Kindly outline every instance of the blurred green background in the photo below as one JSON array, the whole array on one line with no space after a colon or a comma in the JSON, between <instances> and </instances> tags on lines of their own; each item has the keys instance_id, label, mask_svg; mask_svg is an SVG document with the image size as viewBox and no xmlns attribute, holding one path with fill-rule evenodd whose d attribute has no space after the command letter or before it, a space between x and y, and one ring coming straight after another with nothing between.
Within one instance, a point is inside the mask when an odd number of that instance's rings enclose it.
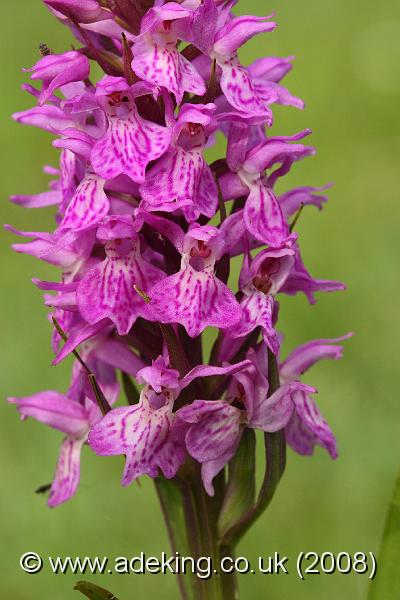
<instances>
[{"instance_id":1,"label":"blurred green background","mask_svg":"<svg viewBox=\"0 0 400 600\"><path fill-rule=\"evenodd\" d=\"M313 575L302 583L294 573L294 558L299 551L378 551L385 514L400 457L400 412L398 388L399 292L399 194L400 6L397 0L336 0L282 1L265 5L252 0L241 3L240 12L268 13L276 9L279 30L252 41L242 55L244 62L264 54L297 56L296 64L285 85L308 102L304 114L290 108L277 110L275 131L286 135L310 126L319 155L296 166L285 182L285 187L304 184L317 185L335 181L328 205L321 214L311 208L305 211L298 226L305 260L313 276L342 279L349 285L346 293L320 296L317 305L310 308L302 297L282 301L281 328L285 333L284 352L313 337L334 337L353 329L357 335L347 343L343 362L319 364L306 379L320 390L318 400L339 441L340 457L333 463L320 448L312 459L299 457L289 452L287 472L271 507L241 543L238 553L250 558L276 551L291 557L291 574L278 576L244 575L239 579L245 600L364 599L368 580L361 575ZM50 574L48 568L36 575L27 575L18 568L19 555L31 549L45 556L133 556L143 551L153 556L169 549L151 481L125 489L120 488L121 458L97 458L84 448L80 492L71 502L52 511L46 508L44 498L34 494L35 488L51 480L61 436L32 420L20 425L15 409L3 404L1 445L1 595L16 600L67 599L74 597L72 588L77 576ZM70 48L72 35L50 16L39 0L21 0L2 4L2 77L1 112L2 124L1 221L29 231L52 229L52 210L25 211L6 202L11 193L34 193L46 189L48 179L41 172L42 165L58 163L49 134L13 123L9 114L32 106L32 100L18 88L25 79L20 67L30 67L38 58L37 44L45 42L58 53ZM10 252L11 234L1 235L2 280L0 366L1 396L29 394L45 388L66 389L70 363L54 368L50 367L49 328L39 292L30 283L31 276L50 278L53 270L33 259ZM171 576L87 576L122 598L177 598L175 583Z\"/></svg>"}]
</instances>

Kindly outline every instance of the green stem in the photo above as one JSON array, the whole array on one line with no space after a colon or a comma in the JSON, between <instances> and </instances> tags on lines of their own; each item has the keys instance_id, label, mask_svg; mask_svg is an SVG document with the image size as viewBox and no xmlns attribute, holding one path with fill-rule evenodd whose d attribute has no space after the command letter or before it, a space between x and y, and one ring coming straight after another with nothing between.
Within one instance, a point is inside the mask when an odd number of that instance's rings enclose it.
<instances>
[{"instance_id":1,"label":"green stem","mask_svg":"<svg viewBox=\"0 0 400 600\"><path fill-rule=\"evenodd\" d=\"M222 595L223 600L239 600L239 590L238 586L237 577L235 573L221 573L221 584L223 596ZM220 546L220 559L226 557L230 557L234 560L234 552L230 546Z\"/></svg>"},{"instance_id":2,"label":"green stem","mask_svg":"<svg viewBox=\"0 0 400 600\"><path fill-rule=\"evenodd\" d=\"M181 490L179 484L160 477L155 480L155 485L165 523L172 552L174 553L179 552L182 556L190 552L190 544L189 542L192 538L193 532L190 527L186 527L187 523L186 518L189 512L186 502L181 502ZM182 600L198 600L198 595L196 591L194 576L177 573L177 582L179 587L180 595Z\"/></svg>"},{"instance_id":3,"label":"green stem","mask_svg":"<svg viewBox=\"0 0 400 600\"><path fill-rule=\"evenodd\" d=\"M156 479L156 486L169 536L172 552L178 552L183 556L191 557L196 561L203 557L210 558L211 570L208 580L189 573L178 575L178 582L181 600L236 600L238 595L235 575L220 573L220 561L223 556L232 556L232 549L228 546L219 546L217 522L221 501L220 497L223 492L223 485L216 485L216 495L212 498L208 496L203 487L199 466L192 462L185 465L178 476L173 480L168 481L162 478ZM205 565L205 559L198 565L203 569ZM215 568L219 573L214 573Z\"/></svg>"},{"instance_id":4,"label":"green stem","mask_svg":"<svg viewBox=\"0 0 400 600\"><path fill-rule=\"evenodd\" d=\"M200 527L199 531L201 544L201 552L200 556L206 556L211 558L212 569L217 568L216 565L219 558L217 540L217 532L214 524L211 505L200 480L196 482L196 486L194 495L199 523ZM212 573L209 579L202 581L202 590L204 600L219 600L223 597L221 591L220 578L217 574Z\"/></svg>"}]
</instances>

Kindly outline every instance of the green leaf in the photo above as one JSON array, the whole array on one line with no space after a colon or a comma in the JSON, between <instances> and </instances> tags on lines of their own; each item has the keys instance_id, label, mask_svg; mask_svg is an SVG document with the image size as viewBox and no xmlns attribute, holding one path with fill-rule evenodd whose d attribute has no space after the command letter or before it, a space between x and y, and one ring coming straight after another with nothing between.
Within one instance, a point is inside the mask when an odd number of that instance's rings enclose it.
<instances>
[{"instance_id":1,"label":"green leaf","mask_svg":"<svg viewBox=\"0 0 400 600\"><path fill-rule=\"evenodd\" d=\"M140 394L137 388L128 374L122 371L122 382L125 395L128 402L131 405L137 404L139 402Z\"/></svg>"},{"instance_id":2,"label":"green leaf","mask_svg":"<svg viewBox=\"0 0 400 600\"><path fill-rule=\"evenodd\" d=\"M228 482L218 522L218 528L221 539L228 531L254 505L255 497L255 451L256 443L254 430L246 428L243 433L241 441L237 452L229 464L229 471Z\"/></svg>"},{"instance_id":3,"label":"green leaf","mask_svg":"<svg viewBox=\"0 0 400 600\"><path fill-rule=\"evenodd\" d=\"M94 584L89 582L81 581L76 583L73 589L80 592L84 595L91 600L119 600L113 594L105 589Z\"/></svg>"},{"instance_id":4,"label":"green leaf","mask_svg":"<svg viewBox=\"0 0 400 600\"><path fill-rule=\"evenodd\" d=\"M162 477L157 477L154 481L164 518L172 551L178 552L183 556L193 556L193 552L188 537L187 523L184 508L185 501L184 496L184 486L179 484L177 480L168 480ZM194 575L189 572L188 574L177 574L177 581L180 589L181 595L184 600L192 600L195 596L196 580L193 584Z\"/></svg>"},{"instance_id":5,"label":"green leaf","mask_svg":"<svg viewBox=\"0 0 400 600\"><path fill-rule=\"evenodd\" d=\"M398 598L400 587L400 571L399 567L400 563L400 472L399 472L392 498L389 505L383 537L377 563L378 565L376 578L370 582L368 600L378 600Z\"/></svg>"}]
</instances>

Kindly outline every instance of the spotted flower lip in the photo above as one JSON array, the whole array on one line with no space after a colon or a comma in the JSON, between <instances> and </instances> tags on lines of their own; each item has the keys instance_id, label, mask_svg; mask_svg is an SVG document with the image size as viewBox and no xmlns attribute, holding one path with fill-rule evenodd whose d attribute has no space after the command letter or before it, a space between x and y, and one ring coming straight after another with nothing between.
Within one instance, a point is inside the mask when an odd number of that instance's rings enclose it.
<instances>
[{"instance_id":1,"label":"spotted flower lip","mask_svg":"<svg viewBox=\"0 0 400 600\"><path fill-rule=\"evenodd\" d=\"M228 327L239 321L240 317L240 308L234 296L228 287L216 277L214 270L215 262L221 255L223 251L223 242L219 231L211 226L194 226L184 237L180 272L162 280L149 291L150 304L154 319L166 323L182 323L190 337L197 337L207 326Z\"/></svg>"},{"instance_id":2,"label":"spotted flower lip","mask_svg":"<svg viewBox=\"0 0 400 600\"><path fill-rule=\"evenodd\" d=\"M185 39L187 28L192 11L175 2L168 2L162 6L152 7L142 21L140 34L136 39L132 49L133 55L132 69L140 78L162 87L173 93L178 104L181 102L185 91L201 96L206 92L205 82L192 63L187 60L178 50L176 46L178 39Z\"/></svg>"},{"instance_id":3,"label":"spotted flower lip","mask_svg":"<svg viewBox=\"0 0 400 600\"><path fill-rule=\"evenodd\" d=\"M86 177L82 180L68 206L65 214L59 228L60 231L71 230L80 231L91 228L97 225L108 215L110 208L110 202L104 190L105 180L92 173L88 173Z\"/></svg>"},{"instance_id":4,"label":"spotted flower lip","mask_svg":"<svg viewBox=\"0 0 400 600\"><path fill-rule=\"evenodd\" d=\"M163 472L167 478L174 477L185 456L175 448L169 448L174 455L164 463L164 455L168 453L168 442L169 432L174 418L172 411L173 397L167 393L163 393L161 398L156 398L150 387L146 386L142 391L139 403L132 407L120 407L113 410L104 417L99 425L92 428L89 435L89 445L96 454L105 455L126 454L126 461L121 485L127 485L141 475L157 476L159 467ZM159 400L160 405L156 407L151 404L155 399Z\"/></svg>"},{"instance_id":5,"label":"spotted flower lip","mask_svg":"<svg viewBox=\"0 0 400 600\"><path fill-rule=\"evenodd\" d=\"M98 93L99 100L106 99L104 106L108 120L108 128L104 135L97 140L91 151L91 163L96 173L106 180L114 178L122 174L129 176L135 182L142 182L145 178L145 170L148 163L160 157L168 149L171 137L171 132L168 128L142 118L138 113L135 102L135 98L147 94L155 88L142 84L136 84L129 86L122 78L107 77L103 81Z\"/></svg>"},{"instance_id":6,"label":"spotted flower lip","mask_svg":"<svg viewBox=\"0 0 400 600\"><path fill-rule=\"evenodd\" d=\"M173 128L172 141L170 149L147 174L145 183L140 188L143 203L146 210L172 212L180 209L189 222L195 222L201 214L211 218L217 210L218 198L217 185L213 174L204 157L204 150L208 138L215 129L217 125L213 118L213 114L216 108L213 103L192 105L188 103L183 105Z\"/></svg>"},{"instance_id":7,"label":"spotted flower lip","mask_svg":"<svg viewBox=\"0 0 400 600\"><path fill-rule=\"evenodd\" d=\"M105 241L106 259L88 271L79 283L77 290L77 303L80 313L87 322L94 325L106 318L111 319L120 335L127 334L135 321L140 316L145 318L148 313L146 302L135 292L134 285L146 292L158 281L163 278L163 272L149 263L141 256L140 247L140 241L134 229L132 217L110 217L99 229L97 233L98 238Z\"/></svg>"}]
</instances>

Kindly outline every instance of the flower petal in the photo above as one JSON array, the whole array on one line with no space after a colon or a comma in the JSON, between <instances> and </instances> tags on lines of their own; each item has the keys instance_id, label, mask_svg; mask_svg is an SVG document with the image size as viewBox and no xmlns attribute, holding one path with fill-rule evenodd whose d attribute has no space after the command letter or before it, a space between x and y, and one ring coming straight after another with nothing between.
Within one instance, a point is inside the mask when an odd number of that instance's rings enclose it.
<instances>
[{"instance_id":1,"label":"flower petal","mask_svg":"<svg viewBox=\"0 0 400 600\"><path fill-rule=\"evenodd\" d=\"M190 212L190 221L195 221L201 213L211 217L215 214L217 206L217 187L211 171L204 159L202 152L197 150L186 151L178 147L164 156L147 174L145 183L141 187L141 193L146 210L171 212L183 207L187 207L184 212Z\"/></svg>"},{"instance_id":2,"label":"flower petal","mask_svg":"<svg viewBox=\"0 0 400 600\"><path fill-rule=\"evenodd\" d=\"M224 401L214 401L196 400L190 405L178 411L179 418L193 423L186 435L186 446L189 454L199 462L202 463L206 461L213 460L226 453L231 447L235 445L240 434L240 429L243 412Z\"/></svg>"},{"instance_id":3,"label":"flower petal","mask_svg":"<svg viewBox=\"0 0 400 600\"><path fill-rule=\"evenodd\" d=\"M215 459L207 461L202 464L201 471L202 479L204 487L208 495L214 496L214 488L212 483L214 478L229 462L232 459L236 452L241 439L241 435L239 435L235 444L230 447L226 452Z\"/></svg>"},{"instance_id":4,"label":"flower petal","mask_svg":"<svg viewBox=\"0 0 400 600\"><path fill-rule=\"evenodd\" d=\"M168 148L171 136L171 130L146 120L139 116L134 107L126 118L109 117L109 127L106 133L95 144L91 153L91 161L96 173L105 179L111 179L121 174L128 175L134 182L143 182L145 178L145 171L147 164L161 156Z\"/></svg>"},{"instance_id":5,"label":"flower petal","mask_svg":"<svg viewBox=\"0 0 400 600\"><path fill-rule=\"evenodd\" d=\"M190 370L180 381L180 386L182 389L191 383L195 379L199 377L203 377L219 375L223 375L228 376L233 375L241 371L246 368L251 364L249 360L245 360L240 362L233 365L228 365L221 367L210 365L199 365Z\"/></svg>"},{"instance_id":6,"label":"flower petal","mask_svg":"<svg viewBox=\"0 0 400 600\"><path fill-rule=\"evenodd\" d=\"M109 18L109 12L103 9L96 0L44 0L45 4L64 15L68 16L73 15L78 23L88 23Z\"/></svg>"},{"instance_id":7,"label":"flower petal","mask_svg":"<svg viewBox=\"0 0 400 600\"><path fill-rule=\"evenodd\" d=\"M288 237L289 233L288 228L281 209L272 189L260 183L250 186L250 193L245 204L244 215L244 219L249 232L261 241L274 247L279 247L284 244Z\"/></svg>"},{"instance_id":8,"label":"flower petal","mask_svg":"<svg viewBox=\"0 0 400 600\"><path fill-rule=\"evenodd\" d=\"M200 3L193 16L191 27L194 45L205 54L209 54L211 52L215 37L218 25L218 11L217 6L214 0L205 0Z\"/></svg>"},{"instance_id":9,"label":"flower petal","mask_svg":"<svg viewBox=\"0 0 400 600\"><path fill-rule=\"evenodd\" d=\"M63 503L70 499L75 494L80 478L80 462L81 448L86 438L76 439L66 437L62 443L56 468L55 475L50 491L48 502L49 507L54 507Z\"/></svg>"},{"instance_id":10,"label":"flower petal","mask_svg":"<svg viewBox=\"0 0 400 600\"><path fill-rule=\"evenodd\" d=\"M307 455L311 455L316 444L320 445L325 448L333 459L337 457L337 448L335 438L329 426L322 416L315 402L307 393L302 392L298 392L294 394L295 411L286 428L286 437L287 441L292 448L300 454Z\"/></svg>"},{"instance_id":11,"label":"flower petal","mask_svg":"<svg viewBox=\"0 0 400 600\"><path fill-rule=\"evenodd\" d=\"M252 117L257 116L264 117L269 127L272 123L272 115L271 111L257 94L250 77L246 69L240 65L237 59L230 60L218 63L222 70L220 85L223 92L228 102L241 114Z\"/></svg>"},{"instance_id":12,"label":"flower petal","mask_svg":"<svg viewBox=\"0 0 400 600\"><path fill-rule=\"evenodd\" d=\"M142 210L139 208L136 213L136 222L142 221L148 224L160 234L171 242L180 253L182 253L185 236L184 231L174 222L167 219Z\"/></svg>"},{"instance_id":13,"label":"flower petal","mask_svg":"<svg viewBox=\"0 0 400 600\"><path fill-rule=\"evenodd\" d=\"M88 59L85 55L73 50L62 54L51 54L44 56L28 71L32 72L31 80L43 80L43 85L41 93L39 97L39 104L43 105L57 89L72 82L82 81L88 77L90 72L90 64Z\"/></svg>"},{"instance_id":14,"label":"flower petal","mask_svg":"<svg viewBox=\"0 0 400 600\"><path fill-rule=\"evenodd\" d=\"M204 96L206 89L205 84L203 79L196 69L193 64L183 57L181 53L174 47L150 43L146 40L139 40L133 47L133 52L134 56L132 64L132 68L137 75L146 81L148 81L155 85L164 87L175 95L177 103L180 104L185 91L200 96Z\"/></svg>"},{"instance_id":15,"label":"flower petal","mask_svg":"<svg viewBox=\"0 0 400 600\"><path fill-rule=\"evenodd\" d=\"M22 206L26 208L38 208L50 206L59 204L61 201L61 192L57 190L50 190L34 195L15 195L10 198L11 201L16 204Z\"/></svg>"},{"instance_id":16,"label":"flower petal","mask_svg":"<svg viewBox=\"0 0 400 600\"><path fill-rule=\"evenodd\" d=\"M258 175L275 164L287 161L294 162L302 159L315 153L315 147L307 146L303 144L292 144L289 142L301 140L312 132L309 128L291 136L277 136L267 139L264 143L259 144L248 153L246 160L243 166L245 172Z\"/></svg>"},{"instance_id":17,"label":"flower petal","mask_svg":"<svg viewBox=\"0 0 400 600\"><path fill-rule=\"evenodd\" d=\"M243 44L256 35L260 33L273 31L276 27L276 22L266 21L272 16L262 16L244 15L232 19L217 33L214 45L214 52L223 55L229 55L237 51Z\"/></svg>"},{"instance_id":18,"label":"flower petal","mask_svg":"<svg viewBox=\"0 0 400 600\"><path fill-rule=\"evenodd\" d=\"M95 324L88 324L80 318L72 320L72 325L68 332L68 340L64 345L52 362L52 365L57 365L77 347L83 342L89 339L110 325L110 322L105 319ZM61 323L60 323L63 328L65 327L65 319L60 319ZM68 316L73 313L64 312L64 315ZM56 318L60 318L58 314Z\"/></svg>"},{"instance_id":19,"label":"flower petal","mask_svg":"<svg viewBox=\"0 0 400 600\"><path fill-rule=\"evenodd\" d=\"M330 184L322 187L317 187L305 186L293 189L279 196L279 202L282 210L286 218L287 218L294 214L303 206L312 205L316 206L320 211L323 207L323 205L328 199L326 195L317 195L317 193L330 187Z\"/></svg>"},{"instance_id":20,"label":"flower petal","mask_svg":"<svg viewBox=\"0 0 400 600\"><path fill-rule=\"evenodd\" d=\"M146 400L142 399L140 403L132 407L121 407L111 411L96 425L92 429L89 434L89 444L96 454L105 455L126 454L126 462L122 481L122 485L127 485L138 476L146 474L152 477L156 477L158 473L159 461L159 453L168 440L169 432L172 420L171 408L169 404L157 409L152 409ZM163 455L163 461L167 458Z\"/></svg>"},{"instance_id":21,"label":"flower petal","mask_svg":"<svg viewBox=\"0 0 400 600\"><path fill-rule=\"evenodd\" d=\"M113 367L133 376L136 376L139 370L143 368L143 361L135 354L121 341L109 337L96 346L96 356L105 363Z\"/></svg>"},{"instance_id":22,"label":"flower petal","mask_svg":"<svg viewBox=\"0 0 400 600\"><path fill-rule=\"evenodd\" d=\"M247 67L252 77L266 80L278 83L293 68L292 61L295 57L291 56L286 58L278 57L264 57L257 59Z\"/></svg>"},{"instance_id":23,"label":"flower petal","mask_svg":"<svg viewBox=\"0 0 400 600\"><path fill-rule=\"evenodd\" d=\"M342 282L329 280L314 279L307 270L304 265L298 247L296 247L295 262L293 267L289 275L281 289L282 292L292 296L302 291L306 296L311 305L317 301L314 296L314 292L329 292L345 290L346 286Z\"/></svg>"},{"instance_id":24,"label":"flower petal","mask_svg":"<svg viewBox=\"0 0 400 600\"><path fill-rule=\"evenodd\" d=\"M226 330L227 335L234 338L243 337L247 335L257 327L260 326L262 329L264 341L274 354L278 354L280 345L279 340L272 323L272 318L274 305L274 301L272 297L261 292L256 291L247 296L244 296L240 304L242 311L241 321L228 329Z\"/></svg>"},{"instance_id":25,"label":"flower petal","mask_svg":"<svg viewBox=\"0 0 400 600\"><path fill-rule=\"evenodd\" d=\"M208 326L212 326L224 328L240 320L240 308L233 294L228 287L211 273L196 271L192 266L188 266L178 273L163 280L153 288L149 294L151 299L151 308L155 314L152 320L159 320L166 323L182 323L190 337L196 337Z\"/></svg>"},{"instance_id":26,"label":"flower petal","mask_svg":"<svg viewBox=\"0 0 400 600\"><path fill-rule=\"evenodd\" d=\"M130 253L125 255L119 255L119 246L118 241L106 244L107 259L89 271L80 282L77 291L77 300L79 309L84 319L90 324L94 324L105 318L111 319L114 323L120 336L127 334L135 321L138 317L147 314L145 302L134 289L134 284L145 292L165 275L158 269L140 257L137 241ZM131 243L130 239L125 241Z\"/></svg>"},{"instance_id":27,"label":"flower petal","mask_svg":"<svg viewBox=\"0 0 400 600\"><path fill-rule=\"evenodd\" d=\"M107 196L104 191L104 180L93 174L88 174L79 185L70 203L67 208L65 215L59 227L59 231L70 229L77 231L94 226L103 220L108 214L110 207L110 203Z\"/></svg>"},{"instance_id":28,"label":"flower petal","mask_svg":"<svg viewBox=\"0 0 400 600\"><path fill-rule=\"evenodd\" d=\"M71 400L58 392L49 390L37 393L30 396L15 398L16 397L9 398L9 402L16 405L18 411L23 418L31 417L41 422L70 436L79 437L88 427L87 412L83 406L79 403Z\"/></svg>"},{"instance_id":29,"label":"flower petal","mask_svg":"<svg viewBox=\"0 0 400 600\"><path fill-rule=\"evenodd\" d=\"M343 346L336 344L345 340L353 335L349 333L341 337L330 339L321 339L313 340L296 348L283 362L280 366L280 371L281 375L285 380L296 379L320 360L325 359L332 359L337 360L342 357L343 350Z\"/></svg>"},{"instance_id":30,"label":"flower petal","mask_svg":"<svg viewBox=\"0 0 400 600\"><path fill-rule=\"evenodd\" d=\"M171 390L180 388L179 377L179 372L176 370L168 367L163 357L159 356L156 360L152 361L151 365L145 367L138 372L136 378L137 382L141 384L148 384L158 393L162 392L163 388L167 388Z\"/></svg>"},{"instance_id":31,"label":"flower petal","mask_svg":"<svg viewBox=\"0 0 400 600\"><path fill-rule=\"evenodd\" d=\"M53 134L56 132L60 132L69 127L76 127L76 123L73 119L57 106L47 105L42 106L38 106L25 111L19 112L13 114L13 119L22 124L29 125L41 128Z\"/></svg>"},{"instance_id":32,"label":"flower petal","mask_svg":"<svg viewBox=\"0 0 400 600\"><path fill-rule=\"evenodd\" d=\"M178 445L174 442L168 441L158 450L157 463L164 476L168 479L175 477L180 467L183 463L187 455L186 450L184 445Z\"/></svg>"},{"instance_id":33,"label":"flower petal","mask_svg":"<svg viewBox=\"0 0 400 600\"><path fill-rule=\"evenodd\" d=\"M98 424L91 428L88 439L89 445L96 454L101 455L113 455L126 454L130 449L135 439L135 434L142 418L146 418L147 414L141 403L131 407L126 406L115 408L105 415Z\"/></svg>"},{"instance_id":34,"label":"flower petal","mask_svg":"<svg viewBox=\"0 0 400 600\"><path fill-rule=\"evenodd\" d=\"M261 81L263 80L252 78L254 89L260 99L267 104L276 103L285 106L292 106L302 110L305 106L303 101L299 98L293 95L284 87L276 83L269 81Z\"/></svg>"},{"instance_id":35,"label":"flower petal","mask_svg":"<svg viewBox=\"0 0 400 600\"><path fill-rule=\"evenodd\" d=\"M253 413L249 425L254 428L269 432L279 431L285 427L289 421L294 411L294 399L299 392L315 392L315 389L298 382L291 382L282 385L279 389L270 396L258 397L253 406Z\"/></svg>"}]
</instances>

